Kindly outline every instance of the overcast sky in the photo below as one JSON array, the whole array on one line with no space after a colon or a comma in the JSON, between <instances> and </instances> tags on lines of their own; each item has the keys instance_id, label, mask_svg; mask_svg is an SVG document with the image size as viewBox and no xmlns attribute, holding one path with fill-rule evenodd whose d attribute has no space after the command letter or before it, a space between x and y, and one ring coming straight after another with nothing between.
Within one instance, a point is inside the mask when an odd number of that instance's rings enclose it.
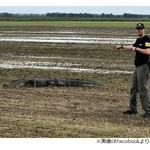
<instances>
[{"instance_id":1,"label":"overcast sky","mask_svg":"<svg viewBox=\"0 0 150 150\"><path fill-rule=\"evenodd\" d=\"M42 6L0 6L0 13L4 12L13 13L33 13L44 14L48 12L54 12L71 13L88 13L97 14L106 13L121 14L126 13L143 14L150 14L150 6L145 6L141 7L137 6L103 6L44 6L46 7Z\"/></svg>"}]
</instances>

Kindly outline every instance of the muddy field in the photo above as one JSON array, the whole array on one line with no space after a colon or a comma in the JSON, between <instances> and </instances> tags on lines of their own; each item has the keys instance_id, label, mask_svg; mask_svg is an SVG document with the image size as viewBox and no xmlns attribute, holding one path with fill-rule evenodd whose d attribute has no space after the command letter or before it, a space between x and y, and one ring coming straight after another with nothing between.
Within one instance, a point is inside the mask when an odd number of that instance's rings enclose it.
<instances>
[{"instance_id":1,"label":"muddy field","mask_svg":"<svg viewBox=\"0 0 150 150\"><path fill-rule=\"evenodd\" d=\"M134 57L134 52L123 50L115 50L113 45L121 43L128 44L134 43L136 36L135 30L123 27L118 28L114 27L62 27L34 26L30 27L24 26L6 26L8 27L0 26L0 115L0 137L145 137L145 138L150 136L150 121L146 118L142 118L143 111L139 101L138 106L139 114L132 116L125 116L121 113L128 108L129 100L129 92L131 85L131 81ZM50 77L80 79L93 80L102 84L105 85L99 88L80 87L76 88L70 87L23 88L7 88L1 87L4 83L11 80L31 77L41 77L45 78Z\"/></svg>"}]
</instances>

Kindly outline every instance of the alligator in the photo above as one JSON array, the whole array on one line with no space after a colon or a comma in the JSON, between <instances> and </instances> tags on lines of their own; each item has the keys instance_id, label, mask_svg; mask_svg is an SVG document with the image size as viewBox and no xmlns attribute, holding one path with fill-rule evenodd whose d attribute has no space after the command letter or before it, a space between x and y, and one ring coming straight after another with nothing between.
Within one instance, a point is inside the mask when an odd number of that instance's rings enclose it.
<instances>
[{"instance_id":1,"label":"alligator","mask_svg":"<svg viewBox=\"0 0 150 150\"><path fill-rule=\"evenodd\" d=\"M56 86L60 87L58 86L74 87L99 87L103 84L100 84L94 81L89 80L75 79L70 79L64 78L66 79L56 78L26 78L24 79L19 79L10 81L4 84L3 87L45 87L52 86Z\"/></svg>"}]
</instances>

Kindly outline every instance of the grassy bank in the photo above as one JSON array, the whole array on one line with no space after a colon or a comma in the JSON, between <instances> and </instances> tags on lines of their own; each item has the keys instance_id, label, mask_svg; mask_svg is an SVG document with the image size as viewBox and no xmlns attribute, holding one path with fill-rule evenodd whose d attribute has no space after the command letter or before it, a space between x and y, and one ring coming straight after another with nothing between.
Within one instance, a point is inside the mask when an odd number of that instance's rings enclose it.
<instances>
[{"instance_id":1,"label":"grassy bank","mask_svg":"<svg viewBox=\"0 0 150 150\"><path fill-rule=\"evenodd\" d=\"M134 27L137 22L140 22L138 21L131 22L119 21L1 21L0 24L0 26L11 26L9 27L14 26L41 26L58 27L104 27L102 26L107 27L125 27L129 28ZM144 23L146 27L150 27L150 22L142 22Z\"/></svg>"}]
</instances>

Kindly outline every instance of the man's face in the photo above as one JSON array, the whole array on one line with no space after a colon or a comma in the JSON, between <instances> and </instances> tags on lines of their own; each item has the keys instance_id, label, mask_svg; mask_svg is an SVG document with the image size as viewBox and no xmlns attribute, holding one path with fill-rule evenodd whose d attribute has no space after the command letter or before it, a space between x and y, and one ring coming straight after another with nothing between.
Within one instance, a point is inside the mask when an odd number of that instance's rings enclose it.
<instances>
[{"instance_id":1,"label":"man's face","mask_svg":"<svg viewBox=\"0 0 150 150\"><path fill-rule=\"evenodd\" d=\"M143 36L144 32L145 32L144 29L137 29L138 36Z\"/></svg>"}]
</instances>

